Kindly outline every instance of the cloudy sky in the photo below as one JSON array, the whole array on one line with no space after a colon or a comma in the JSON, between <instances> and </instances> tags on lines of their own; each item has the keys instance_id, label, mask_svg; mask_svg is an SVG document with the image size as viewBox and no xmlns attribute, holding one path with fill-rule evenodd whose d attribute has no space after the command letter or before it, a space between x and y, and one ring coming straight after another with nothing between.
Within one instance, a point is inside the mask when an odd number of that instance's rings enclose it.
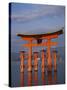
<instances>
[{"instance_id":1,"label":"cloudy sky","mask_svg":"<svg viewBox=\"0 0 67 90\"><path fill-rule=\"evenodd\" d=\"M12 3L11 6L11 17L10 15L11 21L11 36L12 36L11 40L12 44L11 42L12 46L12 51L18 51L20 47L21 41L19 41L19 38L15 35L18 33L30 34L33 33L42 33L53 32L58 30L65 26L64 23L65 25L64 21L65 23L64 18L65 20L65 8L64 6L60 6L46 5L32 4L16 3ZM60 45L64 44L64 35L60 35L62 36L59 36L58 42L60 41L59 45L62 46ZM23 40L22 43L25 43Z\"/></svg>"}]
</instances>

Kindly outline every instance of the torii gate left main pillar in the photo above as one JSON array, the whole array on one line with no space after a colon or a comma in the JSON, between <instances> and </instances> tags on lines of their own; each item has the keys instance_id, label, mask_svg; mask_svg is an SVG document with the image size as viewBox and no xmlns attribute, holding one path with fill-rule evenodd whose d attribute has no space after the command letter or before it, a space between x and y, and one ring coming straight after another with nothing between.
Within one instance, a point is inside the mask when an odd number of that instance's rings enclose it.
<instances>
[{"instance_id":1,"label":"torii gate left main pillar","mask_svg":"<svg viewBox=\"0 0 67 90\"><path fill-rule=\"evenodd\" d=\"M23 37L22 39L28 41L28 50L29 48L28 53L28 61L27 68L28 66L28 71L32 71L32 38L29 38L25 37L27 38ZM30 44L30 45L29 46L29 44Z\"/></svg>"},{"instance_id":2,"label":"torii gate left main pillar","mask_svg":"<svg viewBox=\"0 0 67 90\"><path fill-rule=\"evenodd\" d=\"M28 58L28 71L32 71L32 46L29 47ZM32 44L32 40L29 40L29 43Z\"/></svg>"}]
</instances>

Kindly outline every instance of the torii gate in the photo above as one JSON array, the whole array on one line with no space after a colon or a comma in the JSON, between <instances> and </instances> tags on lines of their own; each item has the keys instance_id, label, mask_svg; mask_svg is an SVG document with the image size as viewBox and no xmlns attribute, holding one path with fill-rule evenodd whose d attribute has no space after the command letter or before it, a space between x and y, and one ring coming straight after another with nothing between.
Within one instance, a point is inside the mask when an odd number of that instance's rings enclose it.
<instances>
[{"instance_id":1,"label":"torii gate","mask_svg":"<svg viewBox=\"0 0 67 90\"><path fill-rule=\"evenodd\" d=\"M52 60L51 60L51 53L50 53L50 48L51 48L51 46L56 46L58 44L58 42L52 42L51 39L58 38L58 37L60 34L63 34L63 30L60 30L56 32L53 32L53 33L46 33L46 34L32 34L32 35L17 34L17 36L20 36L22 40L25 40L29 42L27 44L23 44L22 46L29 48L29 54L28 54L29 56L28 56L28 71L32 71L32 47L35 47L35 46L47 46L47 54L48 54L48 70L51 71L51 68L52 68ZM42 64L43 64L42 66L44 66L44 60L43 60L44 56L42 56L43 58L42 58ZM33 40L37 40L37 43L32 43ZM46 39L48 41L42 42L43 39ZM44 55L43 53L42 55ZM22 59L23 60L23 59ZM23 61L22 62L23 62ZM23 71L22 72L23 72Z\"/></svg>"}]
</instances>

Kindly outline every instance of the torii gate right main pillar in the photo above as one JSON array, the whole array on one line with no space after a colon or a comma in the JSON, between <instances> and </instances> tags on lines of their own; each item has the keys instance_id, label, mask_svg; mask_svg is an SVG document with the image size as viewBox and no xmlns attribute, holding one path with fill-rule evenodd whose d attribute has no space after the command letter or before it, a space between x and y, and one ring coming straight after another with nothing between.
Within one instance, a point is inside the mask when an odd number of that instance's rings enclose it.
<instances>
[{"instance_id":1,"label":"torii gate right main pillar","mask_svg":"<svg viewBox=\"0 0 67 90\"><path fill-rule=\"evenodd\" d=\"M52 69L52 62L51 55L50 46L50 42L51 42L49 38L48 41L49 46L47 46L47 50L48 60L47 59L48 65L47 64L48 67L48 71L51 71Z\"/></svg>"}]
</instances>

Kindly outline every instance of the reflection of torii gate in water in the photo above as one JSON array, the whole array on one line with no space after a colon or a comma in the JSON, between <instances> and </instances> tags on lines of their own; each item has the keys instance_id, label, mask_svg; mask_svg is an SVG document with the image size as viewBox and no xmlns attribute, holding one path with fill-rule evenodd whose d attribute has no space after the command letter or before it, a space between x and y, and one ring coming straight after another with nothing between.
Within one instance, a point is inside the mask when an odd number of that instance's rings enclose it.
<instances>
[{"instance_id":1,"label":"reflection of torii gate in water","mask_svg":"<svg viewBox=\"0 0 67 90\"><path fill-rule=\"evenodd\" d=\"M26 35L22 34L18 34L16 35L22 37L20 38L29 42L26 44L21 45L28 48L29 48L28 59L28 71L32 71L32 47L39 46L47 46L47 52L48 56L47 60L48 58L47 64L48 62L48 70L50 71L52 67L52 63L50 50L51 46L55 46L59 43L55 42L52 42L51 39L58 38L59 35L62 34L63 34L63 30L59 30L59 31L51 33L42 34L38 34ZM22 50L21 55L21 72L24 72L24 53ZM37 54L35 51L34 56L34 70L38 70L37 67ZM45 65L44 64L44 59L45 59L44 55L44 51L42 51L42 69L43 67L42 71L44 71L45 66L44 68ZM37 40L37 43L32 43L33 40ZM55 70L56 68L56 60L54 60L55 64ZM42 42L43 39L47 40L44 42Z\"/></svg>"}]
</instances>

